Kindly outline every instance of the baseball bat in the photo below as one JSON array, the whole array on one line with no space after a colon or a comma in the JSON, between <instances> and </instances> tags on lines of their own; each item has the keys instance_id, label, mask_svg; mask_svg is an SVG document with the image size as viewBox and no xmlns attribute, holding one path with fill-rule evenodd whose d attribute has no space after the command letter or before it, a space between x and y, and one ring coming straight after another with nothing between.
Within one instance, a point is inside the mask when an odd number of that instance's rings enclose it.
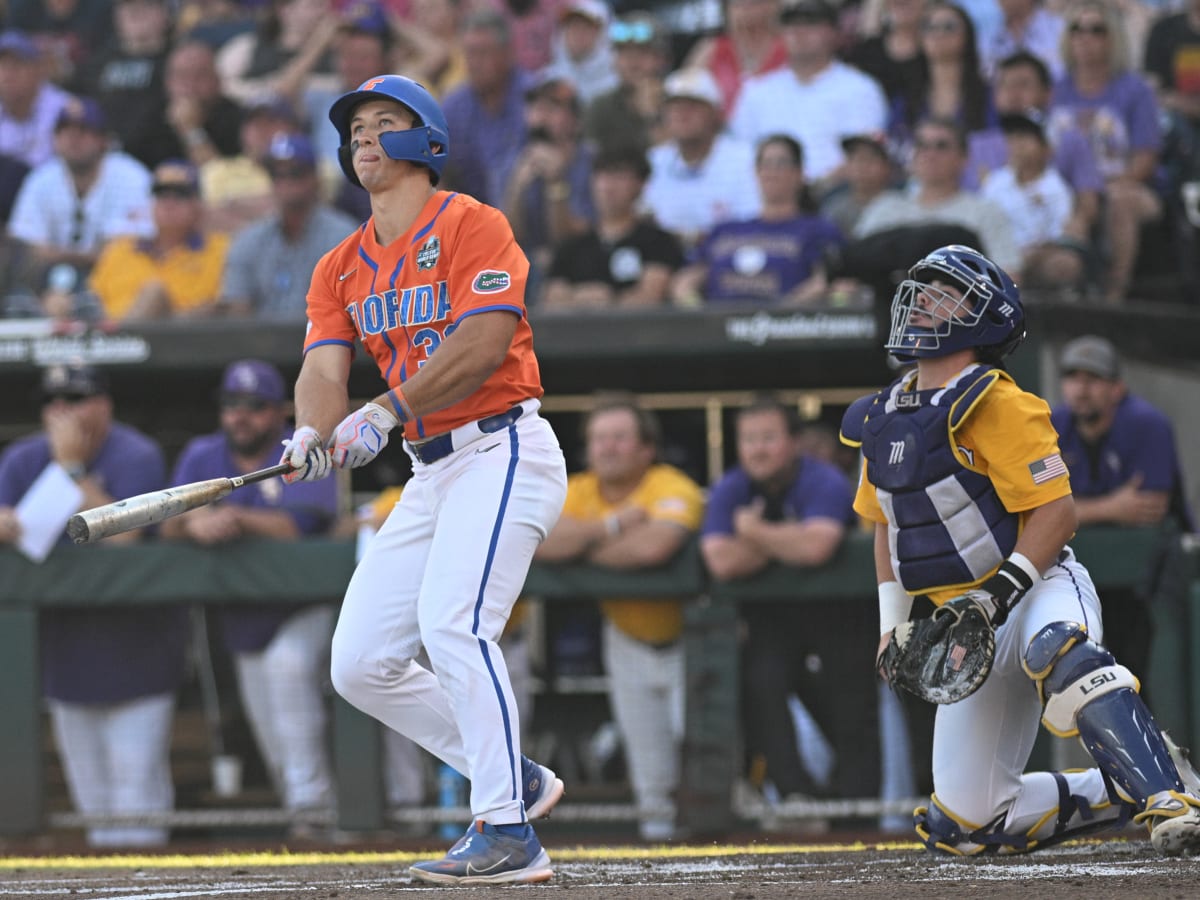
<instances>
[{"instance_id":1,"label":"baseball bat","mask_svg":"<svg viewBox=\"0 0 1200 900\"><path fill-rule=\"evenodd\" d=\"M76 544L92 543L107 537L159 522L190 510L219 500L237 488L284 474L293 470L289 462L276 465L241 475L205 480L139 495L94 508L72 516L67 525L67 533Z\"/></svg>"}]
</instances>

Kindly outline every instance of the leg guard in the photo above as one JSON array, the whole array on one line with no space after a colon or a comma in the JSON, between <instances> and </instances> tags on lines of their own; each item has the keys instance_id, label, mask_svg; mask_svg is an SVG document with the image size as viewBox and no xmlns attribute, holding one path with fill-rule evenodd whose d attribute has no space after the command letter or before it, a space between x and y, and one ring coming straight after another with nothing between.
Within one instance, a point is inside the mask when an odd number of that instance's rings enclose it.
<instances>
[{"instance_id":1,"label":"leg guard","mask_svg":"<svg viewBox=\"0 0 1200 900\"><path fill-rule=\"evenodd\" d=\"M1150 796L1166 791L1181 793L1185 790L1158 728L1138 693L1138 680L1105 649L1087 639L1086 630L1075 622L1055 622L1042 629L1027 648L1024 660L1025 671L1035 680L1045 703L1043 724L1058 736L1078 735L1104 775L1114 783L1122 799L1142 809Z\"/></svg>"},{"instance_id":2,"label":"leg guard","mask_svg":"<svg viewBox=\"0 0 1200 900\"><path fill-rule=\"evenodd\" d=\"M918 836L928 849L952 855L1009 854L1028 852L1102 830L1121 827L1130 819L1131 807L1118 799L1109 786L1109 801L1094 809L1084 797L1072 793L1067 777L1060 773L1051 773L1058 791L1058 805L1024 832L1005 831L1008 810L983 826L974 826L961 820L943 806L935 795L928 808L918 808L914 814L914 823Z\"/></svg>"}]
</instances>

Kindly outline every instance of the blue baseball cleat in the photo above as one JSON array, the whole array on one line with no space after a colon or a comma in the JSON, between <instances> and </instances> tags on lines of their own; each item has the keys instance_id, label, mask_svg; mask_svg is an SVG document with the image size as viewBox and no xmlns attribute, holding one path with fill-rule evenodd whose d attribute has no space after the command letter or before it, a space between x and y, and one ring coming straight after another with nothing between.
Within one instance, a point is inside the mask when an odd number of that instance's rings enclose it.
<instances>
[{"instance_id":1,"label":"blue baseball cleat","mask_svg":"<svg viewBox=\"0 0 1200 900\"><path fill-rule=\"evenodd\" d=\"M419 863L409 867L410 874L416 879L433 884L458 885L519 883L538 883L548 881L553 875L549 857L530 824L519 825L523 832L520 836L503 834L494 826L477 819L468 829L463 838L440 860Z\"/></svg>"},{"instance_id":2,"label":"blue baseball cleat","mask_svg":"<svg viewBox=\"0 0 1200 900\"><path fill-rule=\"evenodd\" d=\"M522 773L523 799L527 818L531 821L547 817L563 795L565 789L563 781L550 769L537 763L522 755L521 759Z\"/></svg>"}]
</instances>

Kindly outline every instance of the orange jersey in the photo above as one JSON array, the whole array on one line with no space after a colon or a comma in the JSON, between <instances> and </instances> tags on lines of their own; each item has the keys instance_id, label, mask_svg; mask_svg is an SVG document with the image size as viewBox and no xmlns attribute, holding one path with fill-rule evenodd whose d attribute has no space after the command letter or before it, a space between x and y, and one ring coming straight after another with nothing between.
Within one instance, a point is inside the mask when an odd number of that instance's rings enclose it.
<instances>
[{"instance_id":1,"label":"orange jersey","mask_svg":"<svg viewBox=\"0 0 1200 900\"><path fill-rule=\"evenodd\" d=\"M372 356L389 388L400 386L419 369L464 318L479 313L507 310L520 318L505 360L473 394L447 408L417 418L404 425L405 438L416 441L504 411L525 399L541 397L543 392L525 307L525 291L529 265L502 213L464 194L438 191L428 201L408 232L386 247L376 241L372 218L317 263L307 298L308 323L304 351L326 344L339 344L354 349L356 338Z\"/></svg>"}]
</instances>

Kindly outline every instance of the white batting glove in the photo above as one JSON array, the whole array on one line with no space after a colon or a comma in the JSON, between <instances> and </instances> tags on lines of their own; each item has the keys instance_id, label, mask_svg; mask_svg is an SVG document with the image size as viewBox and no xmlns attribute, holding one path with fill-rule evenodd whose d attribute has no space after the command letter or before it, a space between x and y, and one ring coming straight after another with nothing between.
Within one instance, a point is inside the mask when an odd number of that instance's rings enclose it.
<instances>
[{"instance_id":1,"label":"white batting glove","mask_svg":"<svg viewBox=\"0 0 1200 900\"><path fill-rule=\"evenodd\" d=\"M398 418L386 409L374 403L368 403L348 416L340 423L335 431L330 455L335 466L354 468L365 465L375 458L388 443L388 432L400 424Z\"/></svg>"},{"instance_id":2,"label":"white batting glove","mask_svg":"<svg viewBox=\"0 0 1200 900\"><path fill-rule=\"evenodd\" d=\"M327 476L332 468L331 458L322 441L318 432L310 426L303 426L296 430L291 438L282 442L284 449L280 462L289 462L293 467L293 471L282 476L282 480L288 485L300 481L315 481Z\"/></svg>"}]
</instances>

